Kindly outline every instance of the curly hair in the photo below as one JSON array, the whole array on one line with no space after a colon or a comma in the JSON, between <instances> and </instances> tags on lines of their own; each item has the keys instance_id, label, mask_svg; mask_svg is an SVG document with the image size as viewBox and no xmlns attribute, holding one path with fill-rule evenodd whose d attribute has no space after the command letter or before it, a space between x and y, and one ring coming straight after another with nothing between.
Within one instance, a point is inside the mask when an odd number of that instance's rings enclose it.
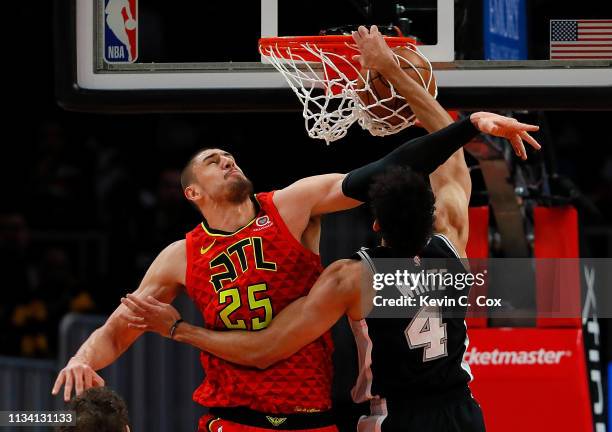
<instances>
[{"instance_id":1,"label":"curly hair","mask_svg":"<svg viewBox=\"0 0 612 432\"><path fill-rule=\"evenodd\" d=\"M76 412L76 426L62 426L59 432L125 432L129 421L127 408L125 403L119 395L108 387L91 387L79 396L72 399L68 405L68 409Z\"/></svg>"},{"instance_id":2,"label":"curly hair","mask_svg":"<svg viewBox=\"0 0 612 432\"><path fill-rule=\"evenodd\" d=\"M433 231L435 204L435 198L428 182L423 176L405 167L392 167L376 178L369 190L370 201L373 214L381 228L381 234L387 245L403 256L414 256L419 254L425 246Z\"/></svg>"}]
</instances>

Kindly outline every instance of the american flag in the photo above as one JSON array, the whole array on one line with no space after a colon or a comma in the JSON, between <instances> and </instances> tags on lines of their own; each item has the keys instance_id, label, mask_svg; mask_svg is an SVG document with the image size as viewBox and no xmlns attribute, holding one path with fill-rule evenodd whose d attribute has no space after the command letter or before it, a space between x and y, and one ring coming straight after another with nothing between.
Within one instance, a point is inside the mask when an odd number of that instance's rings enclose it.
<instances>
[{"instance_id":1,"label":"american flag","mask_svg":"<svg viewBox=\"0 0 612 432\"><path fill-rule=\"evenodd\" d=\"M550 60L595 59L612 59L612 20L550 20Z\"/></svg>"}]
</instances>

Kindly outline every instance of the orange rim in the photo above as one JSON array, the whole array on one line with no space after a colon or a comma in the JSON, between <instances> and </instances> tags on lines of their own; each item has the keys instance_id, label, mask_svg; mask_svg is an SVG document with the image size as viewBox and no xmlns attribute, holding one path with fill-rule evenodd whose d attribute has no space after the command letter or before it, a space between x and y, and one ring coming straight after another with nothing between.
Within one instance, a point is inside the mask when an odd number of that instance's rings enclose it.
<instances>
[{"instance_id":1,"label":"orange rim","mask_svg":"<svg viewBox=\"0 0 612 432\"><path fill-rule=\"evenodd\" d=\"M361 68L359 63L353 60L353 56L360 53L351 35L327 35L320 36L272 37L259 39L259 50L262 56L270 58L282 59L300 62L309 62L322 64L325 71L325 79L329 81L339 76L338 71L342 72L348 79L353 80L357 78ZM415 39L408 37L385 36L384 39L391 48L417 44ZM341 92L342 86L333 85L328 90L335 94ZM328 63L323 61L321 54L325 54L328 61L332 61L337 70L330 69Z\"/></svg>"},{"instance_id":2,"label":"orange rim","mask_svg":"<svg viewBox=\"0 0 612 432\"><path fill-rule=\"evenodd\" d=\"M350 58L359 52L358 51L351 35L328 35L324 36L306 36L280 37L260 38L259 43L260 52L264 55L272 51L286 59L291 59L293 53L304 57L304 61L318 61L317 57L313 55L305 48L306 46L315 47L323 51L330 52ZM403 37L385 36L386 43L392 48L409 44L416 45L416 40L409 37Z\"/></svg>"}]
</instances>

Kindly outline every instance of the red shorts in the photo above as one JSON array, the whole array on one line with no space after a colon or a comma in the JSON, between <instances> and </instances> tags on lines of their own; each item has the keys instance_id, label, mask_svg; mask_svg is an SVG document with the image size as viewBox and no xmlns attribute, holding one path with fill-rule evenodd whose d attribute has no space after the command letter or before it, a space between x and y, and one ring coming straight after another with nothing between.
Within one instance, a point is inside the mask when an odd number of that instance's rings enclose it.
<instances>
[{"instance_id":1,"label":"red shorts","mask_svg":"<svg viewBox=\"0 0 612 432\"><path fill-rule=\"evenodd\" d=\"M272 415L269 416L270 426L269 428L264 427L247 425L242 423L238 423L234 421L225 419L209 414L207 414L200 418L198 429L198 432L256 432L281 431L298 430L301 432L338 432L338 428L334 425L312 428L287 429L282 426L284 417L275 417ZM278 426L274 426L275 422Z\"/></svg>"}]
</instances>

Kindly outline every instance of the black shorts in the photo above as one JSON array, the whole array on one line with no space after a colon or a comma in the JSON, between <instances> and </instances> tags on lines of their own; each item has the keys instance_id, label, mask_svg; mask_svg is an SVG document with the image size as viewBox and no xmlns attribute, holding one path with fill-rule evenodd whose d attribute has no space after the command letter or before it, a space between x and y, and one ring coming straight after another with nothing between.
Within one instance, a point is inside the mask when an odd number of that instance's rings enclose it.
<instances>
[{"instance_id":1,"label":"black shorts","mask_svg":"<svg viewBox=\"0 0 612 432\"><path fill-rule=\"evenodd\" d=\"M435 397L412 400L402 400L395 398L372 400L371 405L371 416L361 418L357 428L357 432L419 432L423 431L432 432L484 432L485 428L483 416L480 406L472 396L468 389L464 389Z\"/></svg>"}]
</instances>

